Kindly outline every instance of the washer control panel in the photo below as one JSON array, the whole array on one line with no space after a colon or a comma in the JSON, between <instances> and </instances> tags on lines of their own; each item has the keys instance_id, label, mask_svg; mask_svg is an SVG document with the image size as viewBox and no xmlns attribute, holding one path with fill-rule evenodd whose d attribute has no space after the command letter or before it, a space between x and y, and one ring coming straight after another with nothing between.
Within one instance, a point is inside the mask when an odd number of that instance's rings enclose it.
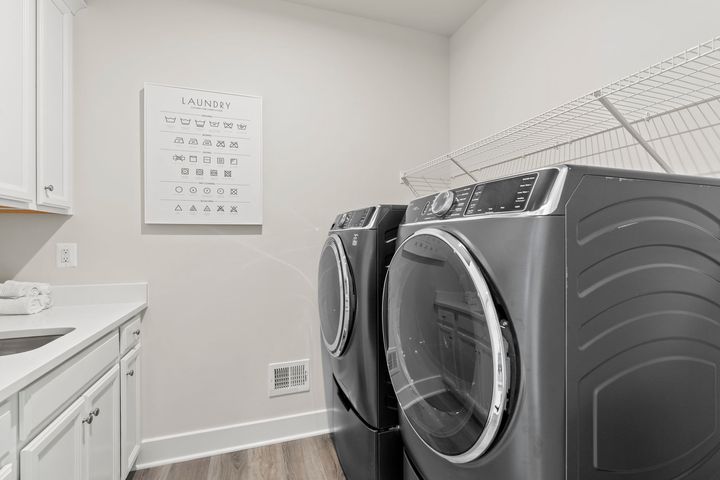
<instances>
[{"instance_id":1,"label":"washer control panel","mask_svg":"<svg viewBox=\"0 0 720 480\"><path fill-rule=\"evenodd\" d=\"M343 213L337 216L332 228L334 230L350 229L367 227L371 221L377 207L370 207L362 209Z\"/></svg>"},{"instance_id":2,"label":"washer control panel","mask_svg":"<svg viewBox=\"0 0 720 480\"><path fill-rule=\"evenodd\" d=\"M516 212L522 212L538 206L538 201L543 199L549 186L557 175L557 170L547 170L524 174L499 180L466 186L442 192L432 196L416 200L408 207L406 222L408 223L460 218L482 215Z\"/></svg>"}]
</instances>

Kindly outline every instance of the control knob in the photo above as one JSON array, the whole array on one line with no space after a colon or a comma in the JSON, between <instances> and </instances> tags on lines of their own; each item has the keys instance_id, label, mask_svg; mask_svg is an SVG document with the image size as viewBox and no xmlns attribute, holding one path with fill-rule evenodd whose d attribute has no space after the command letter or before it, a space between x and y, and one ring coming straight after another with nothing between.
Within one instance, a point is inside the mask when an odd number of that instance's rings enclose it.
<instances>
[{"instance_id":1,"label":"control knob","mask_svg":"<svg viewBox=\"0 0 720 480\"><path fill-rule=\"evenodd\" d=\"M449 190L444 192L439 193L434 199L431 206L431 211L435 216L440 217L444 216L452 207L455 199L454 191Z\"/></svg>"},{"instance_id":2,"label":"control knob","mask_svg":"<svg viewBox=\"0 0 720 480\"><path fill-rule=\"evenodd\" d=\"M339 228L343 228L347 223L350 218L350 217L349 213L343 213L340 217L340 218L337 225Z\"/></svg>"}]
</instances>

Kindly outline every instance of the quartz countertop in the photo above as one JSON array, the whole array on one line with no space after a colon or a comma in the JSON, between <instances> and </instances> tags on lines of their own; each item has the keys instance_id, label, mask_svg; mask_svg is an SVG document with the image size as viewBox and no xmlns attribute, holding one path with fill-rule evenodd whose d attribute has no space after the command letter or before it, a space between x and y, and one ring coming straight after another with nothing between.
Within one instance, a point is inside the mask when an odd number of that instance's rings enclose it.
<instances>
[{"instance_id":1,"label":"quartz countertop","mask_svg":"<svg viewBox=\"0 0 720 480\"><path fill-rule=\"evenodd\" d=\"M36 349L21 353L0 356L0 403L12 395L18 392L146 309L148 305L146 283L73 286L56 287L53 294L56 305L35 315L20 315L0 316L0 339L9 337L36 335L42 331L49 335L64 329L74 330L53 341Z\"/></svg>"}]
</instances>

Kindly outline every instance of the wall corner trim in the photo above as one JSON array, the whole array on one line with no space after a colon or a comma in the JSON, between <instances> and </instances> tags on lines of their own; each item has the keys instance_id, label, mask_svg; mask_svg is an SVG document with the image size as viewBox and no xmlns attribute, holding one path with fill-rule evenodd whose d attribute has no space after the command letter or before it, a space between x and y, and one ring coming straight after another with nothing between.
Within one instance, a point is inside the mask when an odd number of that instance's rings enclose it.
<instances>
[{"instance_id":1,"label":"wall corner trim","mask_svg":"<svg viewBox=\"0 0 720 480\"><path fill-rule=\"evenodd\" d=\"M329 433L328 413L325 409L309 412L215 428L146 439L143 440L136 469L144 469L242 450Z\"/></svg>"}]
</instances>

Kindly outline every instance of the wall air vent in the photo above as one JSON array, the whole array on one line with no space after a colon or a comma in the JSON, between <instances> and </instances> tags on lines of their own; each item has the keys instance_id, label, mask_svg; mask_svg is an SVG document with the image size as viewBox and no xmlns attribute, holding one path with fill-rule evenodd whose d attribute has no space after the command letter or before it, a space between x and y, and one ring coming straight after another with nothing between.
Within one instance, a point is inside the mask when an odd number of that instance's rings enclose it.
<instances>
[{"instance_id":1,"label":"wall air vent","mask_svg":"<svg viewBox=\"0 0 720 480\"><path fill-rule=\"evenodd\" d=\"M274 363L269 365L269 396L272 397L309 391L310 386L309 369L309 359L290 362Z\"/></svg>"}]
</instances>

